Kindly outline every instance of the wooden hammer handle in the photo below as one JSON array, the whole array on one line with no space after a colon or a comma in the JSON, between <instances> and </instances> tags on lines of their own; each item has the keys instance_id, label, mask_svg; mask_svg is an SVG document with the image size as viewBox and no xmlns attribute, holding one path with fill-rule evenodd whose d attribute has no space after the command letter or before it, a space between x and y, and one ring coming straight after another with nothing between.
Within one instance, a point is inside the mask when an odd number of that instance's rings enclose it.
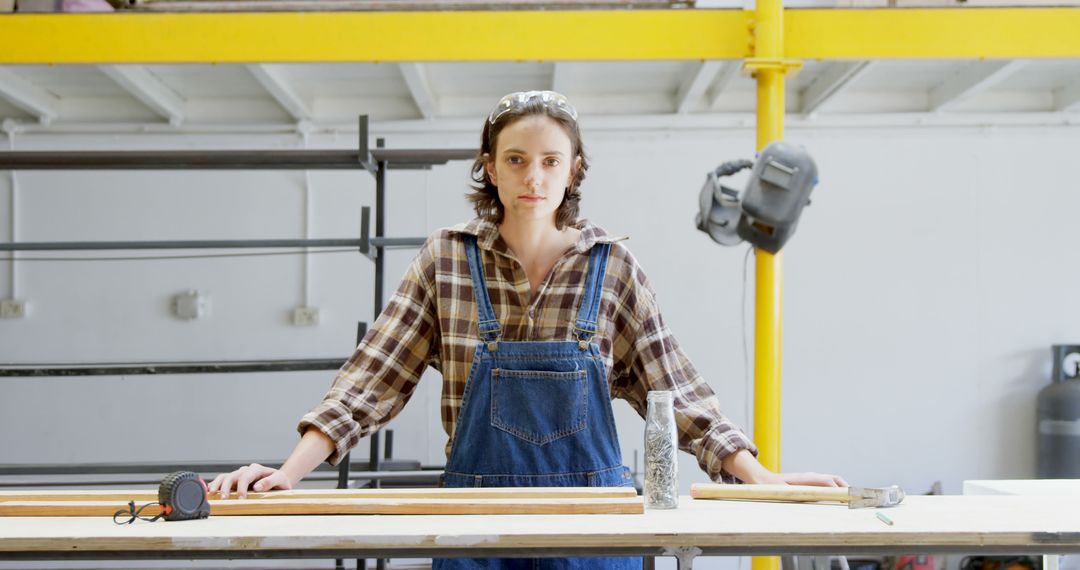
<instances>
[{"instance_id":1,"label":"wooden hammer handle","mask_svg":"<svg viewBox=\"0 0 1080 570\"><path fill-rule=\"evenodd\" d=\"M691 488L691 496L697 499L721 499L764 500L800 502L832 501L849 502L849 493L847 488L786 485L721 484L693 484Z\"/></svg>"}]
</instances>

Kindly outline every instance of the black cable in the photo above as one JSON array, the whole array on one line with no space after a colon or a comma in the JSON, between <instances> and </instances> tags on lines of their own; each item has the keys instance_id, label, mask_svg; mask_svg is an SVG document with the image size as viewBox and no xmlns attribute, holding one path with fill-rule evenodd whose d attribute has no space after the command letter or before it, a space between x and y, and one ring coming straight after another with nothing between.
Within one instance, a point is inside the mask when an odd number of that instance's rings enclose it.
<instances>
[{"instance_id":1,"label":"black cable","mask_svg":"<svg viewBox=\"0 0 1080 570\"><path fill-rule=\"evenodd\" d=\"M159 507L161 503L155 502L148 503L136 509L134 501L129 501L128 505L128 509L122 509L115 512L113 516L114 523L118 525L131 524L137 519L149 522L153 522L165 516L164 510L157 515L151 518L141 516L142 511L151 506L158 505ZM126 516L130 518L124 521L116 520L121 516Z\"/></svg>"},{"instance_id":2,"label":"black cable","mask_svg":"<svg viewBox=\"0 0 1080 570\"><path fill-rule=\"evenodd\" d=\"M745 399L746 429L750 431L751 437L753 428L751 404L754 386L752 380L752 375L749 361L749 357L746 310L747 288L747 276L748 262L751 254L754 253L754 247L748 245L743 260L742 283L741 314L741 324L742 352L744 368L745 382L744 388L746 392Z\"/></svg>"},{"instance_id":3,"label":"black cable","mask_svg":"<svg viewBox=\"0 0 1080 570\"><path fill-rule=\"evenodd\" d=\"M753 162L745 159L735 160L725 162L715 169L715 174L719 177L730 176L744 169L753 167Z\"/></svg>"},{"instance_id":4,"label":"black cable","mask_svg":"<svg viewBox=\"0 0 1080 570\"><path fill-rule=\"evenodd\" d=\"M281 255L295 255L329 253L358 253L358 249L352 248L345 249L330 249L307 251L294 251L247 253L219 254L166 256L138 256L116 257L0 257L0 261L63 261L67 262L84 261L142 261L188 259L199 259L270 256Z\"/></svg>"}]
</instances>

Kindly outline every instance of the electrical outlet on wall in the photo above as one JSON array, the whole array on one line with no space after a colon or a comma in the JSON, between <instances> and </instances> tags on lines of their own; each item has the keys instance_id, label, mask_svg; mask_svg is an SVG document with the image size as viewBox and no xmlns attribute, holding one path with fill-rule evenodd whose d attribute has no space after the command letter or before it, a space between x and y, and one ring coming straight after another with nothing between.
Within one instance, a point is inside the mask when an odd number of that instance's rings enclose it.
<instances>
[{"instance_id":1,"label":"electrical outlet on wall","mask_svg":"<svg viewBox=\"0 0 1080 570\"><path fill-rule=\"evenodd\" d=\"M24 301L15 299L4 299L0 301L0 318L13 319L26 317L26 306Z\"/></svg>"},{"instance_id":2,"label":"electrical outlet on wall","mask_svg":"<svg viewBox=\"0 0 1080 570\"><path fill-rule=\"evenodd\" d=\"M295 326L313 326L318 325L320 317L319 309L314 307L302 306L298 306L293 309L292 317L292 321Z\"/></svg>"},{"instance_id":3,"label":"electrical outlet on wall","mask_svg":"<svg viewBox=\"0 0 1080 570\"><path fill-rule=\"evenodd\" d=\"M203 318L209 316L210 306L210 299L208 294L194 290L188 290L174 296L171 301L173 314L180 319L191 320Z\"/></svg>"}]
</instances>

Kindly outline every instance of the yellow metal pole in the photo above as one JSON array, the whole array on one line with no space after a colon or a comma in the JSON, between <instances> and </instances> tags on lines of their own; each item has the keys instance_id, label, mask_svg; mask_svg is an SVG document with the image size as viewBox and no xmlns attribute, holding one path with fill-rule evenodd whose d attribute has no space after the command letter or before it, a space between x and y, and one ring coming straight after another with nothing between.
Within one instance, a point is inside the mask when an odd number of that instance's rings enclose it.
<instances>
[{"instance_id":1,"label":"yellow metal pole","mask_svg":"<svg viewBox=\"0 0 1080 570\"><path fill-rule=\"evenodd\" d=\"M755 364L754 438L759 448L759 460L768 469L775 471L780 469L781 325L782 277L782 257L759 249L756 253ZM787 69L784 63L783 22L784 13L782 0L757 0L754 27L754 68L757 85L757 150L783 137L784 101L784 75ZM779 570L779 557L754 557L752 564L752 570Z\"/></svg>"},{"instance_id":2,"label":"yellow metal pole","mask_svg":"<svg viewBox=\"0 0 1080 570\"><path fill-rule=\"evenodd\" d=\"M755 363L754 439L759 448L759 461L770 470L780 471L780 426L782 269L782 253L772 254L759 248L756 252ZM784 82L784 68L762 68L757 70L757 150L783 137Z\"/></svg>"}]
</instances>

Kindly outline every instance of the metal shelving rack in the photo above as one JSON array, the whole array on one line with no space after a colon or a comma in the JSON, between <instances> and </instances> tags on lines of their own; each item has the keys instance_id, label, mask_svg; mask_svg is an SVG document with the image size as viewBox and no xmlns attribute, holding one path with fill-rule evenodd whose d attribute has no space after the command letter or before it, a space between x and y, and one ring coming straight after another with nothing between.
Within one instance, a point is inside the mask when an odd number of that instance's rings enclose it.
<instances>
[{"instance_id":1,"label":"metal shelving rack","mask_svg":"<svg viewBox=\"0 0 1080 570\"><path fill-rule=\"evenodd\" d=\"M277 248L341 246L354 247L374 262L374 315L381 313L384 281L384 249L399 247L414 247L422 244L424 238L385 238L386 171L426 169L455 160L472 159L476 149L384 149L380 138L375 149L369 147L368 118L362 115L359 119L358 149L354 150L150 151L100 151L74 152L10 151L0 152L0 170L347 170L362 169L376 177L374 234L369 236L369 207L362 208L361 236L357 238L335 239L297 239L97 242L29 242L0 244L0 251L180 249ZM213 373L268 371L330 370L340 368L341 359L301 359L252 362L187 362L62 365L8 365L0 368L0 376L60 376ZM348 478L348 461L342 461L341 480ZM360 322L357 342L366 330L366 323ZM377 456L378 446L375 442L373 450Z\"/></svg>"},{"instance_id":2,"label":"metal shelving rack","mask_svg":"<svg viewBox=\"0 0 1080 570\"><path fill-rule=\"evenodd\" d=\"M370 235L370 209L362 207L360 237L343 239L309 239L89 242L32 242L0 244L1 251L272 248L345 246L355 248L374 262L374 316L378 317L383 307L384 275L384 249L420 246L425 238L385 238L386 171L427 169L454 160L473 159L476 149L384 149L382 139L377 139L375 148L369 147L368 116L359 116L358 150L146 151L0 151L0 170L365 170L374 176L376 183L374 202L375 215L374 234ZM26 377L248 372L265 371L336 370L342 365L341 359L301 359L254 362L185 362L58 365L40 364L0 365L0 377ZM392 432L388 429L384 443L378 432L370 435L371 448L367 471L350 476L350 453L344 457L338 467L337 488L347 488L350 479L367 480L374 487L380 487L383 480L407 479L411 482L431 480L431 476L415 470L398 473L383 470L396 466L392 458ZM110 473L155 472L182 467L174 465L81 465L76 467L105 477L94 484L102 484ZM40 475L57 473L56 466L0 466L0 474ZM366 332L366 322L358 322L358 344ZM315 473L315 478L327 479L327 475ZM223 464L212 464L217 468L228 468Z\"/></svg>"}]
</instances>

